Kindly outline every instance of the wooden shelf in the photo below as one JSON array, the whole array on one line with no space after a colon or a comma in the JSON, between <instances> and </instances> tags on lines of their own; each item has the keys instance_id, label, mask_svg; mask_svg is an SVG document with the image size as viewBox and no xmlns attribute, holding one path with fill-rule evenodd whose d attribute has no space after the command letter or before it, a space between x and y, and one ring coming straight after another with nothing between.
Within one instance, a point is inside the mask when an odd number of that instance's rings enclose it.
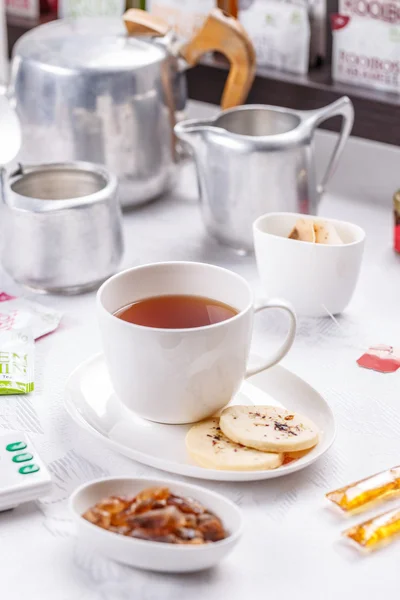
<instances>
[{"instance_id":1,"label":"wooden shelf","mask_svg":"<svg viewBox=\"0 0 400 600\"><path fill-rule=\"evenodd\" d=\"M332 82L330 65L324 65L311 70L308 75L298 75L265 68L259 68L247 102L254 104L272 104L298 109L312 109L324 106L343 95L348 95L354 104L356 117L352 135L372 140L391 144L400 145L400 95ZM221 61L210 58L188 72L189 97L197 100L219 104L226 78L228 66ZM324 123L321 127L337 132L340 127L340 118L334 118Z\"/></svg>"},{"instance_id":2,"label":"wooden shelf","mask_svg":"<svg viewBox=\"0 0 400 600\"><path fill-rule=\"evenodd\" d=\"M247 102L252 103L279 105L290 108L309 109L321 107L332 102L343 95L348 95L354 103L355 111L355 120L353 135L372 140L396 145L400 145L400 95L332 82L330 64L312 69L308 75L298 75L265 68L259 68ZM187 72L189 98L216 104L219 104L226 78L228 66L221 60L211 57L206 59L199 65ZM8 22L8 37L10 54L15 41L25 32L39 23L14 19ZM329 130L338 131L340 127L340 119L336 117L324 123L322 127ZM41 17L40 23L47 22L55 18L53 14Z\"/></svg>"}]
</instances>

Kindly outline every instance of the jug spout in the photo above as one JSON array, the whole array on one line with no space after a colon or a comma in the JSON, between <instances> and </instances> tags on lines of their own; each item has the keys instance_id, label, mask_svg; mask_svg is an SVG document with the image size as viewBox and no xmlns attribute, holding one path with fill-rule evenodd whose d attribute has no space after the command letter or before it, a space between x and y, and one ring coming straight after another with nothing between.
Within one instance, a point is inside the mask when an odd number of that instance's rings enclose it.
<instances>
[{"instance_id":1,"label":"jug spout","mask_svg":"<svg viewBox=\"0 0 400 600\"><path fill-rule=\"evenodd\" d=\"M203 119L195 119L191 120L187 120L176 124L174 129L176 137L185 143L195 152L197 151L203 139L204 133L212 127L212 121Z\"/></svg>"}]
</instances>

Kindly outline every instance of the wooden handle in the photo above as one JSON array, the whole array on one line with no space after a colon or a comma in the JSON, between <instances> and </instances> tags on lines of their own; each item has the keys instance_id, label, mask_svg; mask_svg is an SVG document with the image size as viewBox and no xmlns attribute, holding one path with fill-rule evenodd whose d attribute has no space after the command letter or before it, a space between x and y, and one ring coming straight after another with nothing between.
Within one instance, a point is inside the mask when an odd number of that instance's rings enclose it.
<instances>
[{"instance_id":1,"label":"wooden handle","mask_svg":"<svg viewBox=\"0 0 400 600\"><path fill-rule=\"evenodd\" d=\"M123 19L129 35L134 35L139 36L143 35L161 36L165 36L168 32L170 28L168 24L164 20L145 11L140 9L130 9L125 12Z\"/></svg>"},{"instance_id":2,"label":"wooden handle","mask_svg":"<svg viewBox=\"0 0 400 600\"><path fill-rule=\"evenodd\" d=\"M234 18L215 8L209 15L202 28L196 35L181 51L182 56L190 65L194 66L205 52L216 51L224 54L231 64L230 70L223 94L221 104L222 110L244 104L254 80L256 64L255 50L243 26Z\"/></svg>"}]
</instances>

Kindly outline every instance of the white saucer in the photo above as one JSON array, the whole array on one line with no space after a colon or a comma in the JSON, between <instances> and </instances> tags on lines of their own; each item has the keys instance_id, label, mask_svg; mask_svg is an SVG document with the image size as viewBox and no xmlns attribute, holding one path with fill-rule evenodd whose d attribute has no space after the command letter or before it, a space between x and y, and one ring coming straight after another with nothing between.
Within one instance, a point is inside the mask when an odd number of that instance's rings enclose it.
<instances>
[{"instance_id":1,"label":"white saucer","mask_svg":"<svg viewBox=\"0 0 400 600\"><path fill-rule=\"evenodd\" d=\"M232 404L259 404L280 405L308 416L318 425L322 433L320 443L301 459L273 470L240 472L206 469L196 465L187 454L185 446L185 436L191 425L165 425L144 420L125 408L115 395L106 367L103 355L99 354L84 362L71 374L66 385L65 406L71 417L82 427L100 439L108 446L120 453L141 463L169 472L202 479L225 481L245 481L271 479L300 470L314 462L326 452L333 442L335 435L335 421L330 407L317 391L300 378L281 366L275 366L248 379L233 400Z\"/></svg>"}]
</instances>

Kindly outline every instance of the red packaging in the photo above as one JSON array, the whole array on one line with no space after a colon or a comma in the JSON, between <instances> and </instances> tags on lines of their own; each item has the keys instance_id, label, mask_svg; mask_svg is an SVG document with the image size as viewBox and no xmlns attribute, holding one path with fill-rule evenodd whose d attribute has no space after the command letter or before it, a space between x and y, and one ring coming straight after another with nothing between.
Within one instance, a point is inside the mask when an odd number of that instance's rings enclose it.
<instances>
[{"instance_id":1,"label":"red packaging","mask_svg":"<svg viewBox=\"0 0 400 600\"><path fill-rule=\"evenodd\" d=\"M380 345L378 346L370 347L367 352L362 355L357 361L358 365L361 367L383 373L392 373L397 371L400 367L400 349L384 345Z\"/></svg>"}]
</instances>

